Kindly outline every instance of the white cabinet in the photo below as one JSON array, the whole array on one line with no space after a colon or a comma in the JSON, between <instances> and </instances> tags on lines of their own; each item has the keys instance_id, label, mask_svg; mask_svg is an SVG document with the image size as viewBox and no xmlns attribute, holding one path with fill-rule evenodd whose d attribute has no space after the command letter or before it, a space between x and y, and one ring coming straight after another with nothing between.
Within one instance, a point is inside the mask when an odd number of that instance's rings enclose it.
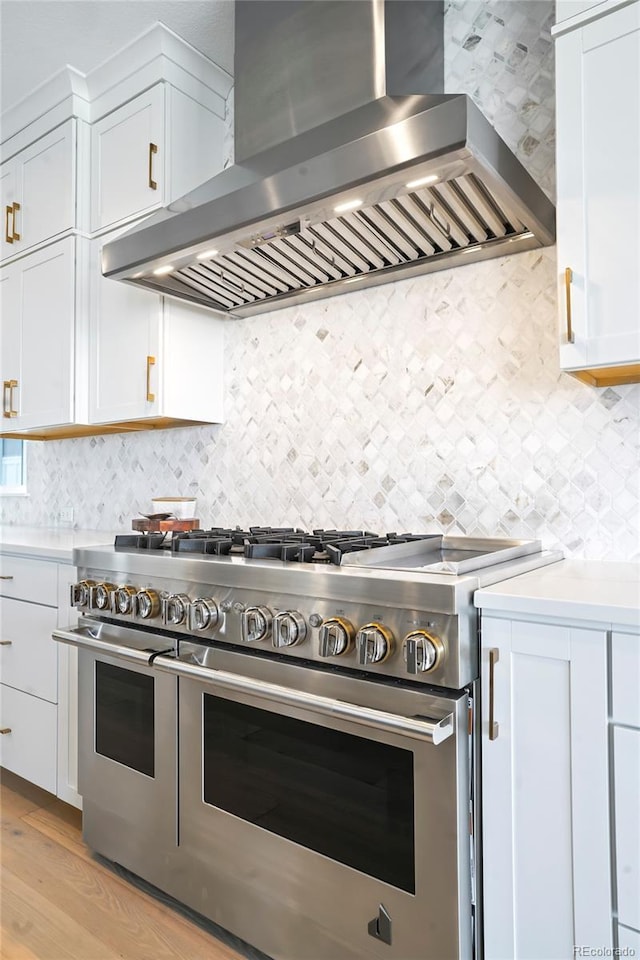
<instances>
[{"instance_id":1,"label":"white cabinet","mask_svg":"<svg viewBox=\"0 0 640 960\"><path fill-rule=\"evenodd\" d=\"M92 170L91 229L97 231L127 218L145 213L163 204L165 192L165 152L164 131L165 93L164 84L160 83L94 124L91 133Z\"/></svg>"},{"instance_id":2,"label":"white cabinet","mask_svg":"<svg viewBox=\"0 0 640 960\"><path fill-rule=\"evenodd\" d=\"M0 289L2 312L0 319L0 372L4 386L3 403L3 432L8 433L35 428L50 427L72 423L76 415L75 355L76 351L76 283L77 263L84 240L70 236L6 265L0 270Z\"/></svg>"},{"instance_id":3,"label":"white cabinet","mask_svg":"<svg viewBox=\"0 0 640 960\"><path fill-rule=\"evenodd\" d=\"M484 942L485 960L556 960L572 956L575 943L612 947L608 762L607 631L506 619L482 614L482 777Z\"/></svg>"},{"instance_id":4,"label":"white cabinet","mask_svg":"<svg viewBox=\"0 0 640 960\"><path fill-rule=\"evenodd\" d=\"M77 152L87 135L87 125L78 120L70 119L3 163L0 172L3 219L3 231L0 251L1 259L18 256L36 245L82 225L79 219L82 212L82 196L77 192L76 161Z\"/></svg>"},{"instance_id":5,"label":"white cabinet","mask_svg":"<svg viewBox=\"0 0 640 960\"><path fill-rule=\"evenodd\" d=\"M613 760L615 863L614 879L617 908L618 938L620 947L626 944L640 948L640 699L638 693L640 686L640 634L614 631L611 639Z\"/></svg>"},{"instance_id":6,"label":"white cabinet","mask_svg":"<svg viewBox=\"0 0 640 960\"><path fill-rule=\"evenodd\" d=\"M200 422L219 422L222 418L222 367L224 322L216 319L206 310L169 300L132 286L102 277L99 267L101 246L114 237L110 234L92 241L91 272L92 277L89 344L90 362L90 392L89 419L92 424L153 420L160 425L169 421Z\"/></svg>"},{"instance_id":7,"label":"white cabinet","mask_svg":"<svg viewBox=\"0 0 640 960\"><path fill-rule=\"evenodd\" d=\"M629 3L600 4L608 10L599 17L597 6L573 28L556 27L557 188L557 245L558 253L561 368L596 386L640 381L640 131L640 0Z\"/></svg>"},{"instance_id":8,"label":"white cabinet","mask_svg":"<svg viewBox=\"0 0 640 960\"><path fill-rule=\"evenodd\" d=\"M57 726L57 657L51 638L51 630L57 619L57 611L49 589L51 573L57 579L56 565L47 564L40 561L19 559L15 570L12 557L3 557L0 585L0 727L0 764L52 793L56 793L57 775L56 730ZM45 587L41 595L39 584Z\"/></svg>"},{"instance_id":9,"label":"white cabinet","mask_svg":"<svg viewBox=\"0 0 640 960\"><path fill-rule=\"evenodd\" d=\"M82 805L77 789L77 653L53 641L51 632L58 626L66 626L75 619L69 607L69 586L75 579L75 568L67 564L3 554L0 562L0 765L78 807Z\"/></svg>"},{"instance_id":10,"label":"white cabinet","mask_svg":"<svg viewBox=\"0 0 640 960\"><path fill-rule=\"evenodd\" d=\"M91 135L91 230L96 232L149 212L172 201L223 169L223 127L221 119L203 105L170 84L161 82L113 111L93 124Z\"/></svg>"}]
</instances>

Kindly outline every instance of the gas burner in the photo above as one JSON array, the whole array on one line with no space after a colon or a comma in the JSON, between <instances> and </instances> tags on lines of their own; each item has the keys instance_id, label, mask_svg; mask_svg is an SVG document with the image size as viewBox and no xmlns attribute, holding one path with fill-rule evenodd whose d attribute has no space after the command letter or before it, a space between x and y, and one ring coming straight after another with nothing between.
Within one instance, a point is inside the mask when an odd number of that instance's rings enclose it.
<instances>
[{"instance_id":1,"label":"gas burner","mask_svg":"<svg viewBox=\"0 0 640 960\"><path fill-rule=\"evenodd\" d=\"M432 535L399 534L395 532L380 534L365 530L314 529L311 533L295 527L274 527L252 526L245 530L238 526L233 528L217 527L206 530L200 529L184 532L176 532L169 538L164 534L153 533L115 536L115 546L116 550L169 550L173 553L218 556L243 556L248 559L264 559L291 562L340 565L345 554L419 540L429 539Z\"/></svg>"}]
</instances>

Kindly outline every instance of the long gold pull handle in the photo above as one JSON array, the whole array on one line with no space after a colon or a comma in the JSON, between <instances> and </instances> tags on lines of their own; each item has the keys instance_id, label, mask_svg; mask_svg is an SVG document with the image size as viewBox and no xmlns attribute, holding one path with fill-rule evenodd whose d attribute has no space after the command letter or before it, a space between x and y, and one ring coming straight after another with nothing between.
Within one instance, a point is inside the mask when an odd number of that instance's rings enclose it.
<instances>
[{"instance_id":1,"label":"long gold pull handle","mask_svg":"<svg viewBox=\"0 0 640 960\"><path fill-rule=\"evenodd\" d=\"M13 240L17 241L21 240L21 234L17 233L15 228L16 226L16 216L17 212L21 210L20 204L14 201L13 206L13 216L12 221L13 225L12 232Z\"/></svg>"},{"instance_id":2,"label":"long gold pull handle","mask_svg":"<svg viewBox=\"0 0 640 960\"><path fill-rule=\"evenodd\" d=\"M499 724L494 718L495 699L494 678L495 666L499 659L499 651L496 647L489 650L489 662L490 666L489 683L489 740L492 741L498 739L499 728Z\"/></svg>"},{"instance_id":3,"label":"long gold pull handle","mask_svg":"<svg viewBox=\"0 0 640 960\"><path fill-rule=\"evenodd\" d=\"M18 381L16 380L3 381L3 388L6 396L6 391L8 391L8 409L6 405L2 415L6 418L14 418L18 416L18 411L13 409L13 389L18 387Z\"/></svg>"},{"instance_id":4,"label":"long gold pull handle","mask_svg":"<svg viewBox=\"0 0 640 960\"><path fill-rule=\"evenodd\" d=\"M8 418L10 406L8 402L8 394L10 387L10 381L5 380L3 383L3 416Z\"/></svg>"},{"instance_id":5,"label":"long gold pull handle","mask_svg":"<svg viewBox=\"0 0 640 960\"><path fill-rule=\"evenodd\" d=\"M0 575L0 580L9 581L13 580L14 579L13 575Z\"/></svg>"},{"instance_id":6,"label":"long gold pull handle","mask_svg":"<svg viewBox=\"0 0 640 960\"><path fill-rule=\"evenodd\" d=\"M8 640L1 640L0 642L0 646L8 646L12 645L12 641Z\"/></svg>"},{"instance_id":7,"label":"long gold pull handle","mask_svg":"<svg viewBox=\"0 0 640 960\"><path fill-rule=\"evenodd\" d=\"M9 230L9 217L13 215L13 207L8 204L5 208L5 241L11 244L14 242L13 231L13 225L12 227L11 234Z\"/></svg>"},{"instance_id":8,"label":"long gold pull handle","mask_svg":"<svg viewBox=\"0 0 640 960\"><path fill-rule=\"evenodd\" d=\"M9 734L12 732L11 728L7 727L3 727L5 728L0 728L0 735Z\"/></svg>"},{"instance_id":9,"label":"long gold pull handle","mask_svg":"<svg viewBox=\"0 0 640 960\"><path fill-rule=\"evenodd\" d=\"M156 361L154 356L147 356L146 361L146 400L149 402L155 402L155 394L151 392L151 367L155 365Z\"/></svg>"},{"instance_id":10,"label":"long gold pull handle","mask_svg":"<svg viewBox=\"0 0 640 960\"><path fill-rule=\"evenodd\" d=\"M158 153L158 148L156 144L149 142L148 169L148 184L151 189L156 190L157 188L157 182L153 178L153 156Z\"/></svg>"},{"instance_id":11,"label":"long gold pull handle","mask_svg":"<svg viewBox=\"0 0 640 960\"><path fill-rule=\"evenodd\" d=\"M567 341L569 343L574 343L575 339L572 327L571 291L572 276L572 272L571 268L567 267L564 274L565 280L566 308Z\"/></svg>"}]
</instances>

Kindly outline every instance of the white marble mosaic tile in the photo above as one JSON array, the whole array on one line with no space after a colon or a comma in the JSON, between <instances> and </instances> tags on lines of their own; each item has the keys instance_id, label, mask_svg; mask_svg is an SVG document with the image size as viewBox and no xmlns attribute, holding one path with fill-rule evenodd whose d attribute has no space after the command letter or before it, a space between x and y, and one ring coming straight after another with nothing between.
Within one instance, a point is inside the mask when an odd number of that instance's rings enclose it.
<instances>
[{"instance_id":1,"label":"white marble mosaic tile","mask_svg":"<svg viewBox=\"0 0 640 960\"><path fill-rule=\"evenodd\" d=\"M541 538L546 547L560 546L567 556L609 559L640 559L640 385L596 390L558 372L555 247L398 282L226 324L226 420L224 425L29 445L29 498L0 500L5 522L45 524L54 522L61 508L73 504L77 526L104 529L125 528L154 495L197 495L202 525L261 523L422 531ZM553 53L549 35L554 3L452 0L447 7L447 90L469 92L549 195L554 193Z\"/></svg>"}]
</instances>

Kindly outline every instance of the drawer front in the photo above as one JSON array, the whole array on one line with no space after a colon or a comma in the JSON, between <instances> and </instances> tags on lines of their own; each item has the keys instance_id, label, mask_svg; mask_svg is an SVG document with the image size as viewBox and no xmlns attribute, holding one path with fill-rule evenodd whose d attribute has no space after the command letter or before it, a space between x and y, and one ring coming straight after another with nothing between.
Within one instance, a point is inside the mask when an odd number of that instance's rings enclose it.
<instances>
[{"instance_id":1,"label":"drawer front","mask_svg":"<svg viewBox=\"0 0 640 960\"><path fill-rule=\"evenodd\" d=\"M640 677L640 635L614 632L612 638L612 718L615 723L619 723L640 728L640 699L638 695L638 681Z\"/></svg>"},{"instance_id":2,"label":"drawer front","mask_svg":"<svg viewBox=\"0 0 640 960\"><path fill-rule=\"evenodd\" d=\"M0 684L0 728L4 732L0 736L0 765L55 795L57 760L56 748L57 706Z\"/></svg>"},{"instance_id":3,"label":"drawer front","mask_svg":"<svg viewBox=\"0 0 640 960\"><path fill-rule=\"evenodd\" d=\"M3 554L0 558L0 596L24 600L55 607L57 603L57 564L53 562L21 558Z\"/></svg>"},{"instance_id":4,"label":"drawer front","mask_svg":"<svg viewBox=\"0 0 640 960\"><path fill-rule=\"evenodd\" d=\"M638 814L640 807L640 730L617 727L614 731L614 778L616 857L616 879L619 923L640 930L640 818Z\"/></svg>"},{"instance_id":5,"label":"drawer front","mask_svg":"<svg viewBox=\"0 0 640 960\"><path fill-rule=\"evenodd\" d=\"M57 609L2 597L0 604L0 682L53 703L57 702L57 645L52 638L52 631L57 627Z\"/></svg>"}]
</instances>

